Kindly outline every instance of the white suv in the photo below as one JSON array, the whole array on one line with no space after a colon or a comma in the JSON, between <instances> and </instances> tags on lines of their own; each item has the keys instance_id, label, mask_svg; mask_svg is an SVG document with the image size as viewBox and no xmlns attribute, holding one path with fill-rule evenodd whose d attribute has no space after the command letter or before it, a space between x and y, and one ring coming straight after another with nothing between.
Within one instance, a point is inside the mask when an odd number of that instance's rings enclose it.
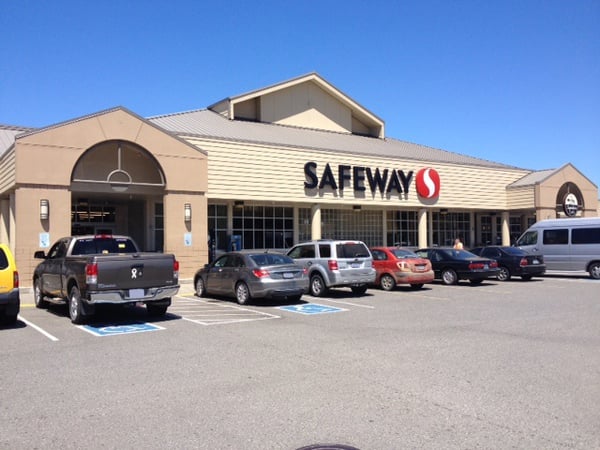
<instances>
[{"instance_id":1,"label":"white suv","mask_svg":"<svg viewBox=\"0 0 600 450\"><path fill-rule=\"evenodd\" d=\"M371 254L367 246L362 241L336 240L317 240L299 244L291 248L286 254L308 269L310 282L310 294L316 297L325 295L328 289L332 287L350 287L354 295L363 295L367 290L368 285L374 283L376 275Z\"/></svg>"}]
</instances>

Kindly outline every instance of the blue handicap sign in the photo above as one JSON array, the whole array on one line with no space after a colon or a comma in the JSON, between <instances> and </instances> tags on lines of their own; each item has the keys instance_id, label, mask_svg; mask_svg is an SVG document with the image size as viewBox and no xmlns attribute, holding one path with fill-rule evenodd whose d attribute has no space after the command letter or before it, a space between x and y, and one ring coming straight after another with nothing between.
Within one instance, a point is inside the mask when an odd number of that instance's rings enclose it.
<instances>
[{"instance_id":1,"label":"blue handicap sign","mask_svg":"<svg viewBox=\"0 0 600 450\"><path fill-rule=\"evenodd\" d=\"M329 313L344 311L344 309L318 304L310 303L305 304L293 305L279 307L279 309L288 311L307 315L311 315Z\"/></svg>"},{"instance_id":2,"label":"blue handicap sign","mask_svg":"<svg viewBox=\"0 0 600 450\"><path fill-rule=\"evenodd\" d=\"M124 334L138 333L143 332L153 331L165 329L156 325L147 323L130 323L126 324L106 325L97 325L93 326L89 325L84 325L79 327L90 333L100 337Z\"/></svg>"}]
</instances>

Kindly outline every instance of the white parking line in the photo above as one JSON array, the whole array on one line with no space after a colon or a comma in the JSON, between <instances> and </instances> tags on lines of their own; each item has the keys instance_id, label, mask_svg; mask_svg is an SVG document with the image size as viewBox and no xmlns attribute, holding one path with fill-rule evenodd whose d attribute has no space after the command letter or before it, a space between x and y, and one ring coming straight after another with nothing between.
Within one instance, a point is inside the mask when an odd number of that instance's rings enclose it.
<instances>
[{"instance_id":1,"label":"white parking line","mask_svg":"<svg viewBox=\"0 0 600 450\"><path fill-rule=\"evenodd\" d=\"M55 342L59 340L59 339L44 330L38 326L29 321L25 319L20 315L19 314L18 318L27 325L30 326L45 336L50 340Z\"/></svg>"},{"instance_id":2,"label":"white parking line","mask_svg":"<svg viewBox=\"0 0 600 450\"><path fill-rule=\"evenodd\" d=\"M375 309L375 306L370 305L358 304L350 302L348 302L333 300L326 298L322 298L321 300L333 303L343 304L347 305L354 306L371 309Z\"/></svg>"},{"instance_id":3,"label":"white parking line","mask_svg":"<svg viewBox=\"0 0 600 450\"><path fill-rule=\"evenodd\" d=\"M281 318L280 316L228 304L224 304L210 300L197 299L193 298L187 298L183 300L179 299L171 305L170 311L181 316L181 319L206 326L210 325L229 324L262 320Z\"/></svg>"}]
</instances>

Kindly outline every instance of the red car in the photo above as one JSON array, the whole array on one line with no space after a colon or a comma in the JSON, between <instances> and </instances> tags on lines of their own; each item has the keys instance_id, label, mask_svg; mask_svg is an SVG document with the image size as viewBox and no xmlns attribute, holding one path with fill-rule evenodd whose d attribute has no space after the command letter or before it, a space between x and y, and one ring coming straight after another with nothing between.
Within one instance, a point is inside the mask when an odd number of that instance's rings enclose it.
<instances>
[{"instance_id":1,"label":"red car","mask_svg":"<svg viewBox=\"0 0 600 450\"><path fill-rule=\"evenodd\" d=\"M430 260L420 257L410 250L399 247L374 247L369 249L373 256L373 265L377 272L375 284L387 291L393 290L397 284L410 284L412 288L419 289L423 287L424 283L433 283L434 275Z\"/></svg>"}]
</instances>

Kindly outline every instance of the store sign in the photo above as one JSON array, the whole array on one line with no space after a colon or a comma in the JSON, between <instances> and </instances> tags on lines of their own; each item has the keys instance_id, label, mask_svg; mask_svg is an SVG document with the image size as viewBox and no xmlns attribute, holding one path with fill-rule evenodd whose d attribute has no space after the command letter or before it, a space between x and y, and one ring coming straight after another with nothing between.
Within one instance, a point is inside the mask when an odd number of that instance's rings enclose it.
<instances>
[{"instance_id":1,"label":"store sign","mask_svg":"<svg viewBox=\"0 0 600 450\"><path fill-rule=\"evenodd\" d=\"M568 193L564 198L563 203L563 209L565 213L568 217L575 217L579 209L579 202L576 195L572 193Z\"/></svg>"},{"instance_id":2,"label":"store sign","mask_svg":"<svg viewBox=\"0 0 600 450\"><path fill-rule=\"evenodd\" d=\"M329 189L342 193L345 188L350 187L356 192L365 192L368 188L374 196L378 191L382 194L408 194L415 172L387 168L383 169L360 166L340 165L334 168L328 163L321 169L316 162L310 161L303 166L306 179L304 185L305 189L316 189L320 190ZM433 168L426 168L419 171L416 178L416 185L418 196L427 199L434 199L439 196L440 188L440 181L439 174Z\"/></svg>"}]
</instances>

